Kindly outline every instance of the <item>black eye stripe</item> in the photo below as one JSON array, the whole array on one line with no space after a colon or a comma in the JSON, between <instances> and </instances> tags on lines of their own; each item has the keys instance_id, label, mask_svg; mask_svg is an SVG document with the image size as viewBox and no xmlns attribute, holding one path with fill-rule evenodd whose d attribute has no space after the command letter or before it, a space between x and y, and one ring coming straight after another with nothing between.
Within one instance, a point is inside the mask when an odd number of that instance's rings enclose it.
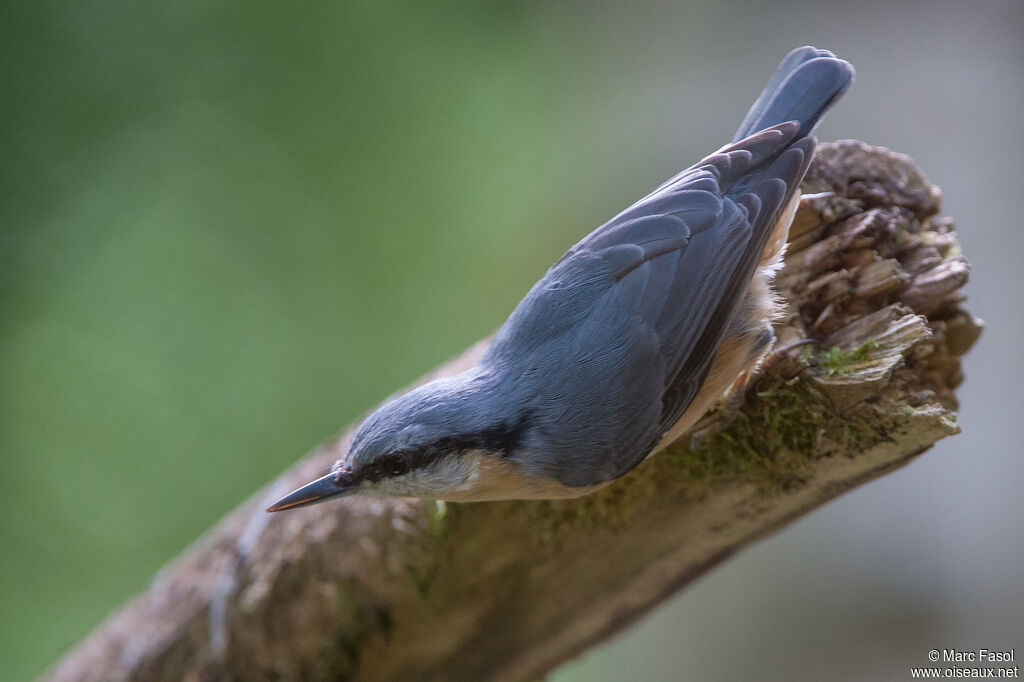
<instances>
[{"instance_id":1,"label":"black eye stripe","mask_svg":"<svg viewBox=\"0 0 1024 682\"><path fill-rule=\"evenodd\" d=\"M364 466L356 475L357 480L368 480L372 482L376 482L388 477L394 477L403 475L409 471L409 461L405 453L393 453L378 458Z\"/></svg>"},{"instance_id":2,"label":"black eye stripe","mask_svg":"<svg viewBox=\"0 0 1024 682\"><path fill-rule=\"evenodd\" d=\"M471 450L481 450L500 453L505 457L510 456L521 444L532 417L528 412L522 414L516 422L511 424L502 424L475 432L449 435L419 447L400 450L379 456L354 473L354 479L376 482L386 478L402 476L409 472L429 466L445 456L464 453Z\"/></svg>"}]
</instances>

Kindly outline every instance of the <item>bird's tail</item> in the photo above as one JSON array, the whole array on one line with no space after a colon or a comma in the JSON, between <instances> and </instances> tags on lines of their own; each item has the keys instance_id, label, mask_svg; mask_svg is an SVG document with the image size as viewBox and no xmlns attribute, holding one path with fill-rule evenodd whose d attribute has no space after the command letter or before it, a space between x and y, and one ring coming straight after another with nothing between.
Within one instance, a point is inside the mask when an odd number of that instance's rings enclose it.
<instances>
[{"instance_id":1,"label":"bird's tail","mask_svg":"<svg viewBox=\"0 0 1024 682\"><path fill-rule=\"evenodd\" d=\"M825 112L848 88L853 81L854 69L848 62L837 58L829 51L807 46L795 49L785 57L746 116L733 138L733 142L741 140L759 131L787 121L797 121L802 125L794 139L798 140L811 134Z\"/></svg>"}]
</instances>

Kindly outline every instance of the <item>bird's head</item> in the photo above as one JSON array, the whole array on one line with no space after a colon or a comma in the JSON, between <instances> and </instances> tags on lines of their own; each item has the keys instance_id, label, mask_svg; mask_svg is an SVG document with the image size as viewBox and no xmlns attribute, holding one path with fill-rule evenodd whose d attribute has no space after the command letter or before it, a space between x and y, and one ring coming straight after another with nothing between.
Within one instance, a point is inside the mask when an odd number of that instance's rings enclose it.
<instances>
[{"instance_id":1,"label":"bird's head","mask_svg":"<svg viewBox=\"0 0 1024 682\"><path fill-rule=\"evenodd\" d=\"M386 403L363 422L353 436L346 455L335 463L330 473L291 493L269 507L267 511L279 511L307 505L335 497L359 494L376 497L412 497L460 501L566 496L560 484L528 474L517 461L529 423L529 414L510 415L496 408L485 378L461 376L432 382Z\"/></svg>"}]
</instances>

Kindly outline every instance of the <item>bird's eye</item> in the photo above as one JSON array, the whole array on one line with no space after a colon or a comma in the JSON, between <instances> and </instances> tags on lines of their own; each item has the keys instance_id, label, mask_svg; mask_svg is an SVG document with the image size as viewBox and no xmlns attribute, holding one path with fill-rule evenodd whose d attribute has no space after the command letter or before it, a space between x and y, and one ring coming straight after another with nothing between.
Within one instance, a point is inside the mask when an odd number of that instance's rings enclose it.
<instances>
[{"instance_id":1,"label":"bird's eye","mask_svg":"<svg viewBox=\"0 0 1024 682\"><path fill-rule=\"evenodd\" d=\"M408 463L403 457L395 456L387 459L383 464L384 469L392 476L400 476L405 474L408 470Z\"/></svg>"}]
</instances>

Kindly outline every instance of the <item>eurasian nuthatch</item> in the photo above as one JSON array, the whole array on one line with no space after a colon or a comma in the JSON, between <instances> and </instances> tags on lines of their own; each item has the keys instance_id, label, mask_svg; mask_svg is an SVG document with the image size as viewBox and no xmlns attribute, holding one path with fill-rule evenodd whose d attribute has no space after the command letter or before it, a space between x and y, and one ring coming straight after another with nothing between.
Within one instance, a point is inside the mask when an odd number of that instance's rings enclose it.
<instances>
[{"instance_id":1,"label":"eurasian nuthatch","mask_svg":"<svg viewBox=\"0 0 1024 682\"><path fill-rule=\"evenodd\" d=\"M458 375L433 381L384 404L359 426L345 455L328 474L280 499L268 511L284 510L343 495L405 496L467 501L513 498L566 498L587 494L617 479L688 430L742 374L760 360L774 341L771 324L779 308L771 287L799 198L798 188L814 153L813 131L823 114L852 84L853 68L827 51L804 46L791 52L782 62L746 116L732 142L671 179L574 245L523 298L476 365Z\"/></svg>"}]
</instances>

